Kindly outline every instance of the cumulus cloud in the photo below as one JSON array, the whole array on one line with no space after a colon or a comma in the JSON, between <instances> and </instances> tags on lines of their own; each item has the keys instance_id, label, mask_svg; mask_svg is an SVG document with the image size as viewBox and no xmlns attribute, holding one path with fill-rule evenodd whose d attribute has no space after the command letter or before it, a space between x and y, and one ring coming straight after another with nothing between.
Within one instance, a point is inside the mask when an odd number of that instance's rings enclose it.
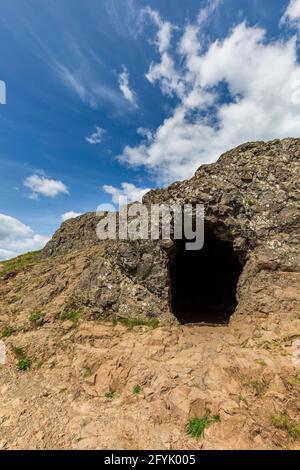
<instances>
[{"instance_id":1,"label":"cumulus cloud","mask_svg":"<svg viewBox=\"0 0 300 470\"><path fill-rule=\"evenodd\" d=\"M49 240L49 237L37 234L28 226L17 219L4 214L0 214L0 260L10 259L17 256L22 253L41 249Z\"/></svg>"},{"instance_id":2,"label":"cumulus cloud","mask_svg":"<svg viewBox=\"0 0 300 470\"><path fill-rule=\"evenodd\" d=\"M50 179L44 176L35 174L30 176L26 178L24 182L24 186L30 189L31 193L29 197L33 199L37 199L39 195L52 198L60 194L69 194L68 190L64 183L58 180Z\"/></svg>"},{"instance_id":3,"label":"cumulus cloud","mask_svg":"<svg viewBox=\"0 0 300 470\"><path fill-rule=\"evenodd\" d=\"M69 211L67 212L63 214L62 214L61 218L62 222L65 222L67 220L78 217L83 214L72 211Z\"/></svg>"},{"instance_id":4,"label":"cumulus cloud","mask_svg":"<svg viewBox=\"0 0 300 470\"><path fill-rule=\"evenodd\" d=\"M250 26L243 22L237 25L225 38L210 43L204 48L199 38L202 31L201 25L208 13L202 13L195 23L186 25L176 47L169 47L171 39L161 41L162 31L166 30L165 23L156 12L153 17L158 28L156 46L160 55L158 62L150 65L147 77L152 84L159 86L163 94L174 95L178 100L172 112L151 135L144 134L138 146L126 146L118 159L132 166L143 166L152 173L159 185L190 177L201 164L215 161L221 153L246 141L253 140L265 140L290 136L300 136L300 109L295 98L295 84L300 83L300 69L297 59L297 46L295 36L288 39L268 39L266 31L256 26ZM211 7L216 8L218 2L211 2ZM172 27L168 26L167 30L172 32Z\"/></svg>"},{"instance_id":5,"label":"cumulus cloud","mask_svg":"<svg viewBox=\"0 0 300 470\"><path fill-rule=\"evenodd\" d=\"M123 182L120 188L108 185L104 185L103 188L104 191L112 196L112 203L118 204L120 200L124 200L125 197L128 203L135 202L141 202L142 198L151 188L141 188L127 182Z\"/></svg>"},{"instance_id":6,"label":"cumulus cloud","mask_svg":"<svg viewBox=\"0 0 300 470\"><path fill-rule=\"evenodd\" d=\"M130 88L129 83L129 74L127 69L123 64L122 71L119 76L119 85L121 92L122 92L125 99L130 102L133 106L137 107L137 103L136 96L135 92Z\"/></svg>"},{"instance_id":7,"label":"cumulus cloud","mask_svg":"<svg viewBox=\"0 0 300 470\"><path fill-rule=\"evenodd\" d=\"M300 0L290 0L290 2L282 18L282 22L291 23L292 25L300 27Z\"/></svg>"},{"instance_id":8,"label":"cumulus cloud","mask_svg":"<svg viewBox=\"0 0 300 470\"><path fill-rule=\"evenodd\" d=\"M102 142L103 137L106 131L105 129L96 126L95 130L90 136L86 137L86 141L92 145L98 144Z\"/></svg>"}]
</instances>

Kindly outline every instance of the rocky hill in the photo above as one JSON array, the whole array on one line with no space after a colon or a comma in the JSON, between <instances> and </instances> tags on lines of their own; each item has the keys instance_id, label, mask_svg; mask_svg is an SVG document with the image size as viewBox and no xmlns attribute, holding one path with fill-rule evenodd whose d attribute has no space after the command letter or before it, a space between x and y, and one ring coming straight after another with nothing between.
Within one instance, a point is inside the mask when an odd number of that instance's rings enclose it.
<instances>
[{"instance_id":1,"label":"rocky hill","mask_svg":"<svg viewBox=\"0 0 300 470\"><path fill-rule=\"evenodd\" d=\"M151 191L144 198L144 203L205 203L205 244L201 252L186 252L179 241L99 241L96 235L97 215L92 213L64 222L42 252L1 264L0 273L0 331L6 347L7 364L0 366L0 387L2 399L0 406L0 448L119 448L123 449L236 448L298 448L300 435L299 412L300 366L300 261L299 238L300 174L299 169L300 139L285 139L266 143L258 142L245 144L221 156L215 164L201 166L191 180L175 183L166 189ZM194 418L203 424L204 431L199 440L186 432L191 430Z\"/></svg>"}]
</instances>

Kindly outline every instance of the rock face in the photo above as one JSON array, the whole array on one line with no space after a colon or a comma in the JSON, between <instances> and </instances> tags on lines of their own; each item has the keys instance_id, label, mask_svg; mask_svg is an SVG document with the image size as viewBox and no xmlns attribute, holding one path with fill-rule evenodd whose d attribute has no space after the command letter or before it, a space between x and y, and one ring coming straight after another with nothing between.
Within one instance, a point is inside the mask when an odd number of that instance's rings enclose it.
<instances>
[{"instance_id":1,"label":"rock face","mask_svg":"<svg viewBox=\"0 0 300 470\"><path fill-rule=\"evenodd\" d=\"M300 139L285 139L268 142L247 143L222 155L215 164L201 166L191 180L175 183L165 189L151 191L144 196L143 202L147 205L155 203L203 203L205 207L205 231L218 241L226 243L240 261L240 274L236 289L237 301L234 318L241 314L253 314L261 316L276 312L284 315L286 311L300 307L299 291L300 279L300 251L299 247L300 227L299 212L300 206ZM85 255L86 262L68 293L70 300L77 306L101 316L105 316L116 313L126 317L156 318L173 319L172 310L170 267L176 253L176 242L154 241L98 241L96 234L96 227L99 219L93 212L64 223L41 253L42 260L73 255L77 253L79 257ZM199 277L205 278L206 265L199 263ZM192 270L194 278L198 276L195 265Z\"/></svg>"}]
</instances>

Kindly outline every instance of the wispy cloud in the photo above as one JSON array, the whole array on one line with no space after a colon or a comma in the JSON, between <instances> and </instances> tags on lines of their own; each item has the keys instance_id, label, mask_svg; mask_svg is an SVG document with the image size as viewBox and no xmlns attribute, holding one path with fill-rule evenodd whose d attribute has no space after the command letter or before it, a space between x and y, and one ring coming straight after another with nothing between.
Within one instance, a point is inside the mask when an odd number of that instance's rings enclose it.
<instances>
[{"instance_id":1,"label":"wispy cloud","mask_svg":"<svg viewBox=\"0 0 300 470\"><path fill-rule=\"evenodd\" d=\"M86 137L86 141L92 145L98 144L102 142L104 134L106 133L106 130L100 127L96 126L95 130L90 136Z\"/></svg>"},{"instance_id":2,"label":"wispy cloud","mask_svg":"<svg viewBox=\"0 0 300 470\"><path fill-rule=\"evenodd\" d=\"M64 183L58 180L50 179L44 176L40 176L37 173L26 178L23 184L27 188L31 190L29 197L33 199L38 199L38 196L41 195L45 197L53 198L60 194L69 194L68 189Z\"/></svg>"},{"instance_id":3,"label":"wispy cloud","mask_svg":"<svg viewBox=\"0 0 300 470\"><path fill-rule=\"evenodd\" d=\"M123 95L116 89L106 84L99 82L88 68L86 70L76 69L73 70L66 66L60 63L55 63L55 69L57 74L61 79L71 90L77 94L81 101L93 108L97 108L102 104L108 104L112 105L119 110L121 109L125 109L125 101Z\"/></svg>"},{"instance_id":4,"label":"wispy cloud","mask_svg":"<svg viewBox=\"0 0 300 470\"><path fill-rule=\"evenodd\" d=\"M122 71L119 76L119 85L120 89L123 94L124 98L128 101L135 107L137 107L137 104L136 93L130 88L129 83L129 74L127 69L123 64L122 69Z\"/></svg>"}]
</instances>

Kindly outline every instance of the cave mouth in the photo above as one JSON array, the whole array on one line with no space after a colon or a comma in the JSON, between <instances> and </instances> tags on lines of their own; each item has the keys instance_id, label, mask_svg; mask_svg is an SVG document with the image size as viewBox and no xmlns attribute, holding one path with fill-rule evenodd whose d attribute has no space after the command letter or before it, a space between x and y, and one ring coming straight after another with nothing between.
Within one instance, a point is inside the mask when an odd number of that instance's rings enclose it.
<instances>
[{"instance_id":1,"label":"cave mouth","mask_svg":"<svg viewBox=\"0 0 300 470\"><path fill-rule=\"evenodd\" d=\"M209 230L205 230L204 246L200 251L185 251L185 240L174 240L174 250L171 255L169 267L170 283L170 307L171 311L181 324L192 323L225 324L229 322L230 317L234 312L237 305L236 294L237 283L242 271L242 267L237 254L230 243L219 239Z\"/></svg>"}]
</instances>

